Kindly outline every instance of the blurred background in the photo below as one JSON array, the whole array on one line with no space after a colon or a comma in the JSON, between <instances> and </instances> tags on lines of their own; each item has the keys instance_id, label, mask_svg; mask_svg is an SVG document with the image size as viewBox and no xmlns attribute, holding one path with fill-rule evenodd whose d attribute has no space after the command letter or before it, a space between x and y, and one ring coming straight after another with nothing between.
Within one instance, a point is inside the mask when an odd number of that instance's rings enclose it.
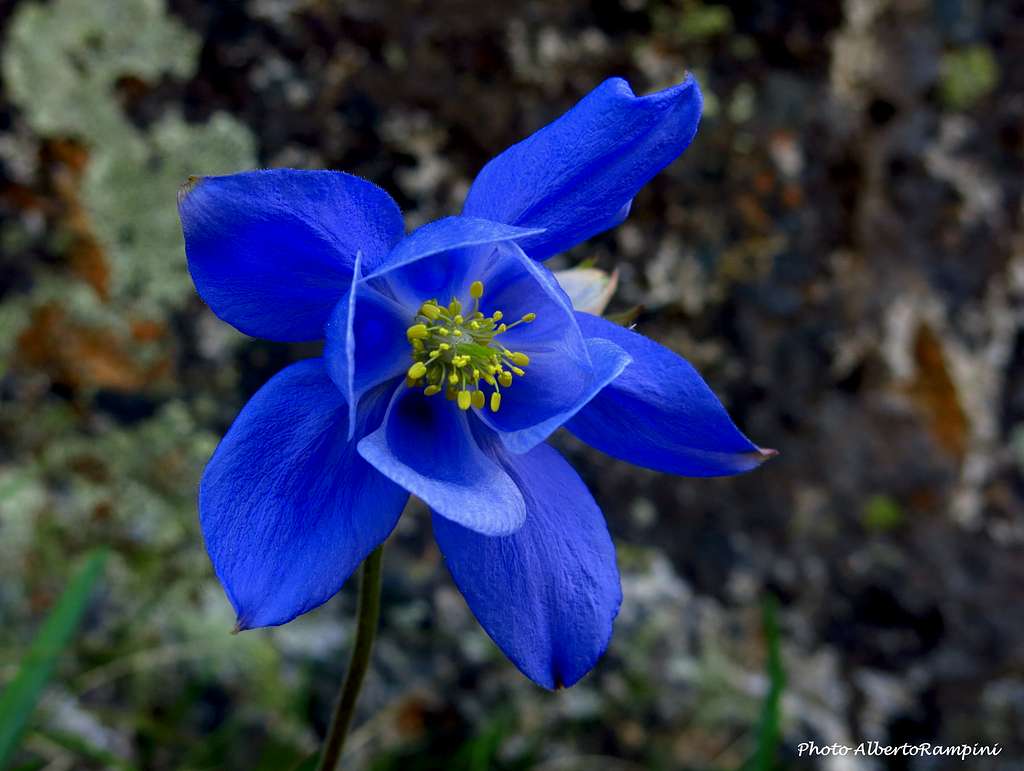
<instances>
[{"instance_id":1,"label":"blurred background","mask_svg":"<svg viewBox=\"0 0 1024 771\"><path fill-rule=\"evenodd\" d=\"M234 620L202 547L195 509L196 481L215 444L249 396L281 367L318 350L246 339L210 314L188 281L174 193L187 175L281 166L348 170L384 186L405 210L409 227L458 210L472 177L491 156L557 116L607 76L624 75L641 94L697 74L707 110L694 146L639 194L627 223L558 260L562 268L586 260L621 277L612 313L640 306L639 329L691 359L754 441L781 450L780 458L739 479L689 480L638 470L556 436L604 508L618 549L626 597L608 655L578 687L552 695L526 681L478 628L440 561L422 508L413 504L386 549L383 624L348 755L353 769L604 771L765 768L1018 768L1024 753L1024 334L1024 9L1019 2L956 0L737 1L615 0L504 3L289 0L3 0L0 20L0 685L11 681L41 626L93 547L110 550L23 738L11 766L26 769L290 769L315 750L347 660L355 587L287 627L229 635ZM995 762L797 757L799 741L1001 743Z\"/></svg>"}]
</instances>

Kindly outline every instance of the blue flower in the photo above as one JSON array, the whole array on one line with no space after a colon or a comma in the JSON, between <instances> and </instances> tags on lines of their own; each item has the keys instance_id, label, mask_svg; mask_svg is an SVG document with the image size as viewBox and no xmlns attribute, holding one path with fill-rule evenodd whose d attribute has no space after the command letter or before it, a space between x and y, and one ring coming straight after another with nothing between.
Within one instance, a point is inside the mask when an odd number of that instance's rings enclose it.
<instances>
[{"instance_id":1,"label":"blue flower","mask_svg":"<svg viewBox=\"0 0 1024 771\"><path fill-rule=\"evenodd\" d=\"M178 200L190 271L199 293L219 317L249 335L279 341L324 340L323 357L294 364L273 377L246 405L208 463L199 490L200 519L208 551L243 629L282 624L326 602L394 527L411 492L430 506L436 540L456 583L484 629L524 674L546 688L572 685L591 669L607 646L622 597L614 549L600 510L575 472L545 440L561 426L608 454L648 468L690 476L728 475L752 469L768 456L738 430L697 372L679 356L638 334L574 308L543 260L623 221L638 190L690 144L699 123L702 97L693 79L652 95L636 98L625 81L613 78L599 86L565 115L490 161L474 181L460 216L438 220L405 235L402 217L391 197L369 182L340 172L272 170L190 180Z\"/></svg>"}]
</instances>

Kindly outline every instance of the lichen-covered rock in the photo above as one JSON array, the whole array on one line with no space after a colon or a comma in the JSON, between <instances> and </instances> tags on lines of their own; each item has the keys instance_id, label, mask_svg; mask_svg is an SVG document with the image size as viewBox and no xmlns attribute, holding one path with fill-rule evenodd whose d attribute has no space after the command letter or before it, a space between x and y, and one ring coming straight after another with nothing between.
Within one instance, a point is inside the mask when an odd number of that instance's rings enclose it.
<instances>
[{"instance_id":1,"label":"lichen-covered rock","mask_svg":"<svg viewBox=\"0 0 1024 771\"><path fill-rule=\"evenodd\" d=\"M215 323L190 290L173 202L186 176L278 165L347 169L393 192L411 226L457 210L476 171L494 154L556 116L606 76L625 75L639 92L664 87L692 69L706 94L704 123L691 150L641 192L625 225L554 263L564 269L584 262L619 279L608 313L630 312L642 331L692 359L750 437L782 452L755 475L725 480L686 480L640 472L559 437L604 509L619 547L626 600L607 659L574 689L549 696L525 682L478 629L442 567L419 509L406 516L387 548L384 623L350 749L357 768L544 768L738 768L755 750L772 648L759 620L764 596L777 596L786 687L781 698L782 760L797 767L866 768L795 757L798 742L1001 743L1010 762L1024 754L1020 597L1024 450L1024 245L1021 178L1024 71L1012 4L855 0L834 3L582 2L506 4L167 0L20 0L0 8L0 606L0 650L21 651L83 548L108 542L116 552L96 604L24 749L26 760L104 764L48 736L68 732L140 769L289 767L313 750L343 670L353 602L350 593L287 627L230 637L231 617L201 547L194 511L196 481L213 444L250 394L285 363L318 351L246 340Z\"/></svg>"}]
</instances>

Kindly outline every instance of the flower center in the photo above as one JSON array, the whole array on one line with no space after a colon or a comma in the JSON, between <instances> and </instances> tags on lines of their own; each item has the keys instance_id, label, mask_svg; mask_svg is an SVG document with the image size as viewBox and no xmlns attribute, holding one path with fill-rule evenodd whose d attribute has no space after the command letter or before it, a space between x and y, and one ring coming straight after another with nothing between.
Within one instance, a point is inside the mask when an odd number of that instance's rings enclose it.
<instances>
[{"instance_id":1,"label":"flower center","mask_svg":"<svg viewBox=\"0 0 1024 771\"><path fill-rule=\"evenodd\" d=\"M491 388L489 406L494 413L500 409L501 388L511 386L514 376L522 377L529 362L527 354L508 350L496 338L517 325L534 321L537 314L529 312L511 324L504 323L501 310L487 317L478 309L484 289L482 282L476 281L469 287L474 307L464 316L460 301L454 297L446 307L434 299L423 303L407 333L412 349L413 363L407 371L407 386L422 387L425 395L430 396L444 392L449 400L456 400L460 409L483 408L487 401L481 385Z\"/></svg>"}]
</instances>

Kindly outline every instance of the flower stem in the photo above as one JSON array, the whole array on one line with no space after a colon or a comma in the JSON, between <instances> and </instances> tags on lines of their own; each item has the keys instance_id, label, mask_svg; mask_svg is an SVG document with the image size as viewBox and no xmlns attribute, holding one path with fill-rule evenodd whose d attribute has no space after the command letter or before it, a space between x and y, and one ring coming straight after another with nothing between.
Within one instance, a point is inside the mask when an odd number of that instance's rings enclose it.
<instances>
[{"instance_id":1,"label":"flower stem","mask_svg":"<svg viewBox=\"0 0 1024 771\"><path fill-rule=\"evenodd\" d=\"M354 713L355 706L371 657L371 652L379 620L380 608L383 544L366 558L361 567L359 585L356 633L348 670L334 707L330 724L316 771L335 771L341 758L346 738Z\"/></svg>"}]
</instances>

